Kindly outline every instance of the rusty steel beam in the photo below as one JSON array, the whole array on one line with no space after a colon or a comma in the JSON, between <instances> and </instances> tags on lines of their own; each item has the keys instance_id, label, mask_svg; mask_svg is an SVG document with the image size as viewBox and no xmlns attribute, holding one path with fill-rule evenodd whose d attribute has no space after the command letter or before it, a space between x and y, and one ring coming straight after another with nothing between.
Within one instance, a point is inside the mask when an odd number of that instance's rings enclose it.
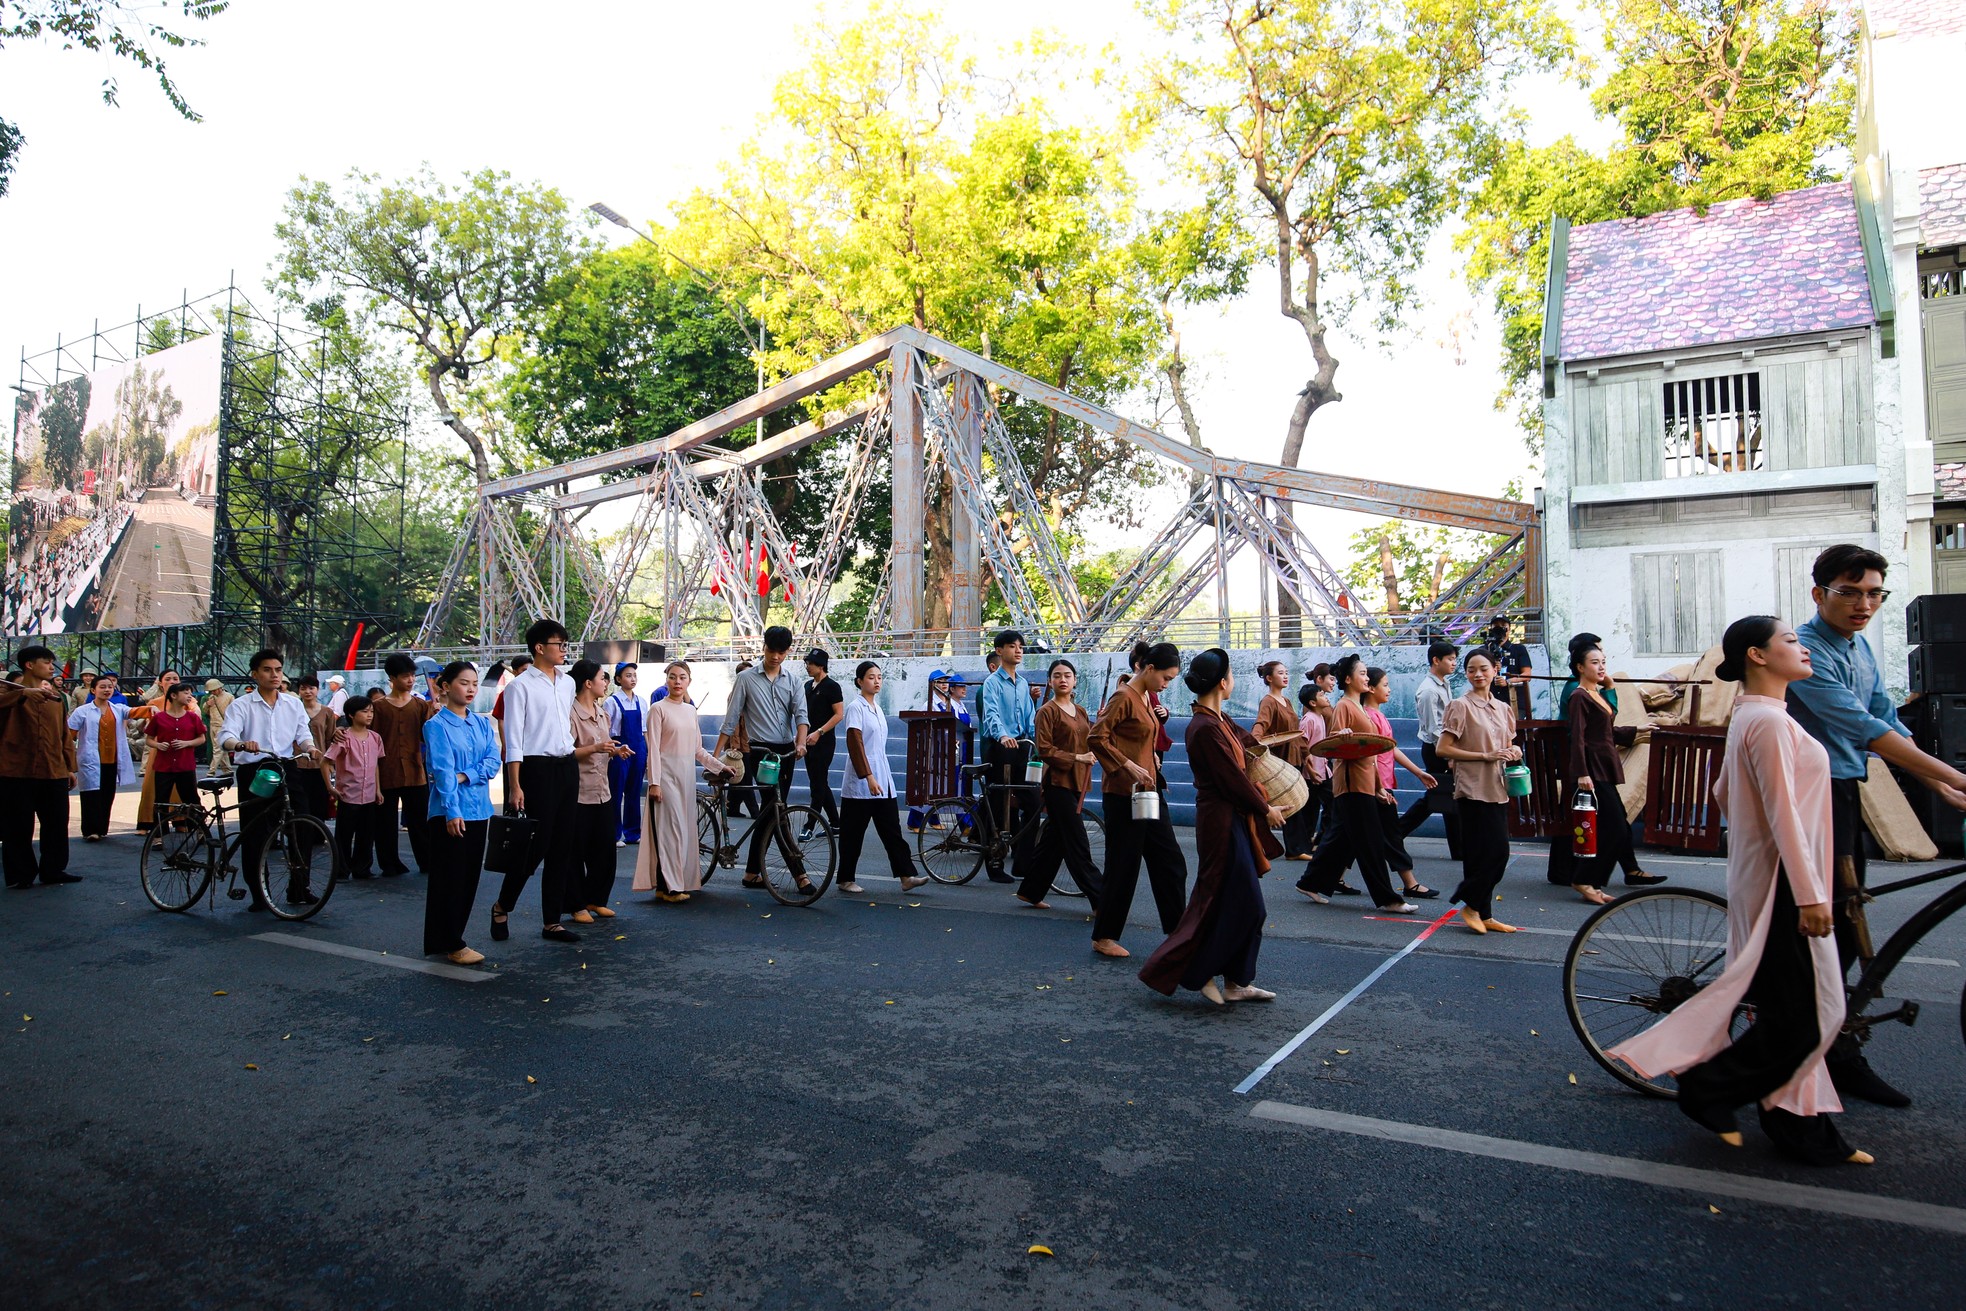
<instances>
[{"instance_id":1,"label":"rusty steel beam","mask_svg":"<svg viewBox=\"0 0 1966 1311\"><path fill-rule=\"evenodd\" d=\"M914 329L904 328L884 333L786 379L773 386L664 437L626 447L622 449L488 482L480 489L485 496L503 498L541 490L557 483L648 465L666 453L688 451L884 362L893 348L905 342Z\"/></svg>"}]
</instances>

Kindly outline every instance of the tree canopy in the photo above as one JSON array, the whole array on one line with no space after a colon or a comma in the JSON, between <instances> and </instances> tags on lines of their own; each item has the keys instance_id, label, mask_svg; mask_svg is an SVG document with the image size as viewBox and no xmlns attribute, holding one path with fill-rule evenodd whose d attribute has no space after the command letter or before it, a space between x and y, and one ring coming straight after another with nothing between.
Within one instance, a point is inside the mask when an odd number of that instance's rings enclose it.
<instances>
[{"instance_id":1,"label":"tree canopy","mask_svg":"<svg viewBox=\"0 0 1966 1311\"><path fill-rule=\"evenodd\" d=\"M1854 21L1847 10L1826 0L1593 0L1604 27L1605 73L1591 92L1595 109L1619 124L1621 139L1603 153L1591 152L1568 135L1546 146L1506 143L1468 208L1469 226L1458 239L1471 285L1491 292L1503 328L1506 381L1534 448L1540 444L1540 339L1550 220L1558 215L1579 223L1629 217L1810 186L1839 177L1852 139Z\"/></svg>"}]
</instances>

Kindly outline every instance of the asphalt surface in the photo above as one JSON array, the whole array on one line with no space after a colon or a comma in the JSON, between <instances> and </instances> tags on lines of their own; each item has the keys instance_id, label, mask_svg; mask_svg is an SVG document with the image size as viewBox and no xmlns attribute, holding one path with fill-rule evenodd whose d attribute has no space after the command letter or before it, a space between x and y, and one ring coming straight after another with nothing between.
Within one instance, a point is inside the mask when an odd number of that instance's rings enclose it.
<instances>
[{"instance_id":1,"label":"asphalt surface","mask_svg":"<svg viewBox=\"0 0 1966 1311\"><path fill-rule=\"evenodd\" d=\"M174 492L151 489L134 511L134 516L109 563L102 586L103 611L95 626L101 630L202 622L209 612L215 511L185 501Z\"/></svg>"},{"instance_id":2,"label":"asphalt surface","mask_svg":"<svg viewBox=\"0 0 1966 1311\"><path fill-rule=\"evenodd\" d=\"M540 941L531 897L502 945L485 940L486 887L470 939L491 957L477 984L255 938L268 932L418 960L423 890L417 876L344 885L314 922L280 926L224 900L179 917L152 910L137 885L134 836L74 848L81 885L0 893L1 1258L11 1307L1123 1307L1127 1308L1956 1306L1966 1266L1966 1124L1966 1057L1958 1022L1966 916L1925 941L1895 990L1925 1004L1918 1026L1881 1033L1872 1059L1918 1099L1909 1112L1853 1107L1842 1127L1879 1165L1815 1171L1776 1159L1751 1127L1747 1151L1729 1151L1594 1068L1563 1018L1556 964L1588 908L1542 882L1540 848L1520 849L1497 913L1540 932L1479 939L1447 924L1401 960L1245 1097L1233 1087L1446 909L1398 923L1298 898L1286 864L1265 881L1271 912L1259 977L1278 1001L1224 1008L1150 993L1127 965L1091 957L1081 910L1023 911L987 882L899 895L890 878L865 876L868 894L787 910L722 873L687 906L660 906L630 891L624 851L612 924L572 948ZM1761 1199L1615 1178L1266 1119L1258 1107L1333 1111L1765 1182ZM1838 1199L1925 1203L1926 1222L1848 1216ZM1718 890L1719 865L1652 857L1655 871ZM1158 940L1144 890L1126 939L1140 961ZM1420 841L1421 878L1452 887L1439 844ZM1873 909L1887 929L1921 896L1912 892ZM1807 1188L1835 1190L1827 1212L1793 1204Z\"/></svg>"}]
</instances>

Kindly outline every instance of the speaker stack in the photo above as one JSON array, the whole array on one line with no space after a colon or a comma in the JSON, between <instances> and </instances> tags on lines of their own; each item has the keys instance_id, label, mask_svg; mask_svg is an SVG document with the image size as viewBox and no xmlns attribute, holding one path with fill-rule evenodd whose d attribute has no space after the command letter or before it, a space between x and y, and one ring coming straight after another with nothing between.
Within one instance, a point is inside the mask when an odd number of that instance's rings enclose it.
<instances>
[{"instance_id":1,"label":"speaker stack","mask_svg":"<svg viewBox=\"0 0 1966 1311\"><path fill-rule=\"evenodd\" d=\"M1914 645L1909 654L1910 686L1915 698L1900 710L1900 717L1920 749L1956 768L1966 772L1966 594L1922 595L1907 606L1907 639ZM1963 816L1914 779L1906 781L1905 792L1926 831L1946 854L1960 855Z\"/></svg>"}]
</instances>

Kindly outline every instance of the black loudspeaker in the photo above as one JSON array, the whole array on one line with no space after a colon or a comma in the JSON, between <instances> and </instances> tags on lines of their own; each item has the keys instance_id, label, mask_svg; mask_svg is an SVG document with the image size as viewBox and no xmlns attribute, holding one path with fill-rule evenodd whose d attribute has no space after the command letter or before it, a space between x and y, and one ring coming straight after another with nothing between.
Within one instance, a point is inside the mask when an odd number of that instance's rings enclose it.
<instances>
[{"instance_id":1,"label":"black loudspeaker","mask_svg":"<svg viewBox=\"0 0 1966 1311\"><path fill-rule=\"evenodd\" d=\"M1925 694L1966 693L1966 642L1928 642L1910 650L1908 654L1910 690Z\"/></svg>"},{"instance_id":2,"label":"black loudspeaker","mask_svg":"<svg viewBox=\"0 0 1966 1311\"><path fill-rule=\"evenodd\" d=\"M1907 641L1912 644L1943 643L1966 643L1966 593L1921 595L1906 606Z\"/></svg>"},{"instance_id":3,"label":"black loudspeaker","mask_svg":"<svg viewBox=\"0 0 1966 1311\"><path fill-rule=\"evenodd\" d=\"M1932 839L1942 856L1959 857L1966 848L1966 816L1946 803L1920 781L1894 766L1891 772L1923 829Z\"/></svg>"},{"instance_id":4,"label":"black loudspeaker","mask_svg":"<svg viewBox=\"0 0 1966 1311\"><path fill-rule=\"evenodd\" d=\"M1966 694L1935 693L1918 697L1900 708L1899 716L1920 749L1957 769L1966 770Z\"/></svg>"},{"instance_id":5,"label":"black loudspeaker","mask_svg":"<svg viewBox=\"0 0 1966 1311\"><path fill-rule=\"evenodd\" d=\"M666 647L664 643L627 639L590 640L583 643L582 656L606 667L610 670L619 663L630 662L640 665L662 664L666 659Z\"/></svg>"}]
</instances>

